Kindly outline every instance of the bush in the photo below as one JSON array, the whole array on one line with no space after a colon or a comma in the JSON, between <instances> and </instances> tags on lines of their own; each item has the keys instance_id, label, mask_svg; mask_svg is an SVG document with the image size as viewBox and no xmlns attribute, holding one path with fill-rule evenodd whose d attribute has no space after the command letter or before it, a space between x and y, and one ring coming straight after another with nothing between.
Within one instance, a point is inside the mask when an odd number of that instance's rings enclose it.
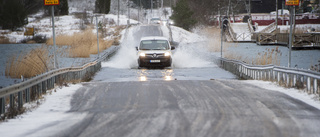
<instances>
[{"instance_id":1,"label":"bush","mask_svg":"<svg viewBox=\"0 0 320 137\"><path fill-rule=\"evenodd\" d=\"M178 26L183 28L187 30L190 30L197 22L196 20L192 18L192 16L194 13L189 7L189 6L186 0L179 0L176 4L176 6L171 9L173 9L173 13L171 17L172 20L174 20L175 24Z\"/></svg>"},{"instance_id":2,"label":"bush","mask_svg":"<svg viewBox=\"0 0 320 137\"><path fill-rule=\"evenodd\" d=\"M31 38L29 37L24 39L19 43L27 43L31 41L33 41L35 43L46 43L47 39L46 35L36 35Z\"/></svg>"}]
</instances>

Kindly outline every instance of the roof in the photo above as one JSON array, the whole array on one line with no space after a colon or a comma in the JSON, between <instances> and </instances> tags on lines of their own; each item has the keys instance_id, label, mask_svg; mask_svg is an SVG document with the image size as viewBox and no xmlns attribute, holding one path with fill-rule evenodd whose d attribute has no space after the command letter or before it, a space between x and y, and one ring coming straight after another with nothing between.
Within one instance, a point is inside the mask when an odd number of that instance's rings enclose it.
<instances>
[{"instance_id":1,"label":"roof","mask_svg":"<svg viewBox=\"0 0 320 137\"><path fill-rule=\"evenodd\" d=\"M169 40L165 37L159 36L146 36L148 37L143 37L142 36L141 41L144 40L167 40L167 41Z\"/></svg>"}]
</instances>

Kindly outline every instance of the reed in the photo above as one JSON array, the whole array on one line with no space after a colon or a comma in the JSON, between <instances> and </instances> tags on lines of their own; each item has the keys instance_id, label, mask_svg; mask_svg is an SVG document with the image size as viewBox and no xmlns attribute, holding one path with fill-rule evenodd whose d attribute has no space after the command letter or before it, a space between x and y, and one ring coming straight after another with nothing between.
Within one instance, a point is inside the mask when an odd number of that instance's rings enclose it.
<instances>
[{"instance_id":1,"label":"reed","mask_svg":"<svg viewBox=\"0 0 320 137\"><path fill-rule=\"evenodd\" d=\"M24 54L16 55L12 55L7 61L6 65L5 74L7 77L16 78L21 78L21 76L25 77L26 78L30 78L45 72L51 69L52 69L52 64L51 59L52 61L52 56L49 56L49 53L47 49L47 46L43 46L36 48Z\"/></svg>"},{"instance_id":2,"label":"reed","mask_svg":"<svg viewBox=\"0 0 320 137\"><path fill-rule=\"evenodd\" d=\"M91 29L89 29L82 32L76 33L73 35L72 36L68 35L61 35L56 38L56 45L61 46L69 46L69 50L68 51L69 53L69 57L76 58L86 58L90 57L90 54L97 54L98 52L97 39L96 33L95 35ZM100 52L108 48L112 45L113 41L114 40L106 40L100 37L99 38L99 50ZM47 45L52 45L53 41L52 39L51 39L47 41Z\"/></svg>"},{"instance_id":3,"label":"reed","mask_svg":"<svg viewBox=\"0 0 320 137\"><path fill-rule=\"evenodd\" d=\"M262 53L258 53L258 55L253 59L252 64L257 65L267 65L271 64L276 65L280 65L280 57L282 54L280 50L279 51L279 47L277 47L272 49L266 48Z\"/></svg>"},{"instance_id":4,"label":"reed","mask_svg":"<svg viewBox=\"0 0 320 137\"><path fill-rule=\"evenodd\" d=\"M280 58L282 55L281 50L280 52L279 47L277 47L272 49L266 48L264 52L259 52L254 58L244 57L243 56L238 54L239 53L230 52L226 52L224 55L225 58L229 59L242 61L248 64L257 65L269 65L271 64L276 65L280 65Z\"/></svg>"}]
</instances>

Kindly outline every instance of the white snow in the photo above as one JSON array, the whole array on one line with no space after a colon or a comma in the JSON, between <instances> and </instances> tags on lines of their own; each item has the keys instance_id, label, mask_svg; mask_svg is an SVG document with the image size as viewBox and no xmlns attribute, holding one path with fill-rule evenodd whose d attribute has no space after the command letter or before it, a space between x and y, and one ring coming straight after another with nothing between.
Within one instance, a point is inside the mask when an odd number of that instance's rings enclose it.
<instances>
[{"instance_id":1,"label":"white snow","mask_svg":"<svg viewBox=\"0 0 320 137\"><path fill-rule=\"evenodd\" d=\"M56 89L56 92L52 91L52 94L49 94L44 97L45 98L42 104L37 108L21 115L14 119L9 119L8 121L0 123L0 135L4 137L9 137L30 136L35 137L50 136L50 133L57 133L67 127L72 125L85 117L86 115L85 113L81 114L68 112L71 107L70 103L72 96L76 91L78 89L82 87L81 83L75 85L71 85L68 87L64 87L61 89ZM25 106L29 106L31 104L25 104Z\"/></svg>"},{"instance_id":2,"label":"white snow","mask_svg":"<svg viewBox=\"0 0 320 137\"><path fill-rule=\"evenodd\" d=\"M230 25L234 31L235 34L236 32L236 39L239 41L251 41L251 33L249 29L249 27L247 23L230 23Z\"/></svg>"},{"instance_id":3,"label":"white snow","mask_svg":"<svg viewBox=\"0 0 320 137\"><path fill-rule=\"evenodd\" d=\"M278 85L275 83L266 81L250 80L249 80L242 81L246 83L252 84L265 89L277 91L288 95L292 97L293 98L297 99L318 109L320 109L320 103L319 98L318 96L313 94L309 94L305 92L302 91L304 90L300 90L292 88L288 88L282 87Z\"/></svg>"},{"instance_id":4,"label":"white snow","mask_svg":"<svg viewBox=\"0 0 320 137\"><path fill-rule=\"evenodd\" d=\"M77 32L80 32L80 28L83 21L79 18L77 18L73 15L67 15L63 16L55 16L55 29L56 35L71 35ZM52 24L51 17L41 18L43 19L37 20L33 17L35 16L30 16L29 19L29 23L24 27L28 27L35 28L35 31L36 35L44 35L48 38L52 37ZM0 36L3 36L9 38L10 42L16 43L21 41L22 40L28 36L24 36L24 32L22 31L15 32L11 32L7 30L0 30ZM98 21L101 22L113 21L115 26L117 23L118 16L113 14L103 14L98 16ZM127 25L127 20L128 20L127 16L123 15L119 15L119 25ZM93 24L96 22L95 18L88 17L89 22ZM132 24L136 24L139 23L135 20L130 19L130 23Z\"/></svg>"}]
</instances>

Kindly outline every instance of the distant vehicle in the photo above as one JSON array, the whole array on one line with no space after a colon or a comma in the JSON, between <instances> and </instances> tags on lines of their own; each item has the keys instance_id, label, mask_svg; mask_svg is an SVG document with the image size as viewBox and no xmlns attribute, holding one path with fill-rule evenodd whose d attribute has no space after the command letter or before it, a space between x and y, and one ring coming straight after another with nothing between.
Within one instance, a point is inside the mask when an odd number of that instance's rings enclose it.
<instances>
[{"instance_id":1,"label":"distant vehicle","mask_svg":"<svg viewBox=\"0 0 320 137\"><path fill-rule=\"evenodd\" d=\"M151 18L150 23L151 24L160 24L161 22L160 18Z\"/></svg>"},{"instance_id":2,"label":"distant vehicle","mask_svg":"<svg viewBox=\"0 0 320 137\"><path fill-rule=\"evenodd\" d=\"M167 38L163 37L156 36L153 36L149 37L145 37L141 38L139 47L135 47L138 52L138 63L139 67L168 67L172 66L172 54L171 50L174 50L175 48L176 47L171 47L170 43Z\"/></svg>"},{"instance_id":3,"label":"distant vehicle","mask_svg":"<svg viewBox=\"0 0 320 137\"><path fill-rule=\"evenodd\" d=\"M174 22L171 20L163 20L161 21L163 25L174 25Z\"/></svg>"}]
</instances>

